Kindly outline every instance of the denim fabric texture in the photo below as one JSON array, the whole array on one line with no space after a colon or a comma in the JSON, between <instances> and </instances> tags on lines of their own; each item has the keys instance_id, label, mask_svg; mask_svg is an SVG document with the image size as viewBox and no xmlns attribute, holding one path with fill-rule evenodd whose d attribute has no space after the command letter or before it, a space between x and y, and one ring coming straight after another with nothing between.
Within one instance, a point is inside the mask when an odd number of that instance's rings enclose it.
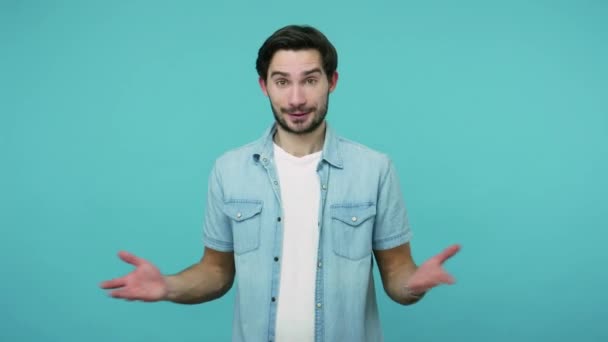
<instances>
[{"instance_id":1,"label":"denim fabric texture","mask_svg":"<svg viewBox=\"0 0 608 342\"><path fill-rule=\"evenodd\" d=\"M373 250L384 250L409 242L411 234L397 173L390 159L385 155L362 145L338 136L327 125L321 160L317 168L321 189L318 227L320 231L315 290L315 341L383 341L375 294L373 272ZM273 137L277 128L273 125L256 141L225 153L217 159L210 175L203 233L204 246L215 250L234 253L237 274L233 327L233 341L275 341L276 305L281 298L279 286L283 230L280 187L273 156Z\"/></svg>"}]
</instances>

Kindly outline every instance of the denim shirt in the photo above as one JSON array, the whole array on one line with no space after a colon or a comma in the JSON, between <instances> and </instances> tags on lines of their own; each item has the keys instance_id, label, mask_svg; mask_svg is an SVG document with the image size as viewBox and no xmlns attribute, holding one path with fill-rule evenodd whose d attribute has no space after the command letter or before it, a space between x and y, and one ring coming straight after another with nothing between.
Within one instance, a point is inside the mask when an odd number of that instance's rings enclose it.
<instances>
[{"instance_id":1,"label":"denim shirt","mask_svg":"<svg viewBox=\"0 0 608 342\"><path fill-rule=\"evenodd\" d=\"M396 170L387 156L362 145L337 136L327 124L321 160L317 168L321 189L318 226L319 234L315 288L315 341L383 341L377 307L372 270L373 264L372 251L392 248L410 241L411 234ZM277 129L273 124L260 139L237 149L229 151L217 159L210 175L203 236L205 246L214 250L234 253L236 270L236 288L233 327L233 341L274 341L277 310L277 303L281 298L279 286L283 231L280 186L273 155L273 136Z\"/></svg>"}]
</instances>

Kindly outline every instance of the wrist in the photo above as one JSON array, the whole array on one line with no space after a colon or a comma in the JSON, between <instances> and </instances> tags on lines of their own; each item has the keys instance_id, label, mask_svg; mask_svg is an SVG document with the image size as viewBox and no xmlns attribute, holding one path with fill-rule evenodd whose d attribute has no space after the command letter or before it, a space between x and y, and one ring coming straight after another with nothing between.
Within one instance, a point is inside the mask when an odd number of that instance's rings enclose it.
<instances>
[{"instance_id":1,"label":"wrist","mask_svg":"<svg viewBox=\"0 0 608 342\"><path fill-rule=\"evenodd\" d=\"M173 301L177 298L176 287L176 280L174 276L163 276L164 286L165 284L165 289L163 297L160 299L163 301Z\"/></svg>"},{"instance_id":2,"label":"wrist","mask_svg":"<svg viewBox=\"0 0 608 342\"><path fill-rule=\"evenodd\" d=\"M426 294L427 290L421 289L422 288L411 287L405 284L404 288L406 296L414 300L418 300L420 299Z\"/></svg>"}]
</instances>

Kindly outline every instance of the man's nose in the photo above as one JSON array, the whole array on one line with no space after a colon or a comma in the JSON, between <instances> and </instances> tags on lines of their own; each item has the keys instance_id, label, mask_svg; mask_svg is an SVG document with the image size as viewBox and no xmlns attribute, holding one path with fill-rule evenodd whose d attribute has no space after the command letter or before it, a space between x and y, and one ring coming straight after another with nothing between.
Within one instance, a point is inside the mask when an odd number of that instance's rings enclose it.
<instances>
[{"instance_id":1,"label":"man's nose","mask_svg":"<svg viewBox=\"0 0 608 342\"><path fill-rule=\"evenodd\" d=\"M294 85L296 86L293 86L289 95L289 106L297 108L305 104L306 103L306 99L304 91L304 89L298 85Z\"/></svg>"}]
</instances>

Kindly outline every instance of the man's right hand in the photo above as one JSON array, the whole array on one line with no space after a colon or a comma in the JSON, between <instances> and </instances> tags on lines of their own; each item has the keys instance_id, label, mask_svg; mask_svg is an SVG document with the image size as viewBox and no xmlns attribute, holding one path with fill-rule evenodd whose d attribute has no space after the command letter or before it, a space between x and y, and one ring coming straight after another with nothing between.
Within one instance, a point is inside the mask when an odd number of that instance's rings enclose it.
<instances>
[{"instance_id":1,"label":"man's right hand","mask_svg":"<svg viewBox=\"0 0 608 342\"><path fill-rule=\"evenodd\" d=\"M121 251L118 255L124 261L136 267L132 272L122 277L102 282L99 286L104 289L112 289L110 295L115 298L120 298L128 300L139 300L149 302L153 302L167 299L169 289L165 278L156 266L149 262L125 251Z\"/></svg>"}]
</instances>

